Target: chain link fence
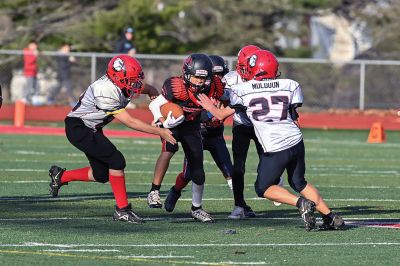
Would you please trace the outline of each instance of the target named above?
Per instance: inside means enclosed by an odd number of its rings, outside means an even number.
[[[393,109],[399,107],[400,91],[398,85],[400,81],[400,61],[355,60],[350,62],[331,62],[327,60],[311,59],[278,58],[280,62],[281,77],[293,79],[301,84],[304,94],[305,102],[303,110],[314,111],[322,111],[330,109]],[[108,61],[116,54],[100,53],[69,53],[77,59],[72,64],[71,69],[73,92],[76,98],[96,79],[104,75]],[[23,58],[22,51],[12,50],[0,50],[0,82],[6,102],[12,102],[20,98],[25,87],[25,79],[23,73]],[[139,54],[135,57],[140,61],[144,69],[146,82],[160,89],[165,79],[171,76],[181,75],[182,63],[186,56],[176,55],[151,55]],[[57,83],[57,56],[61,55],[57,52],[41,52],[38,59],[39,71],[38,77],[40,89],[35,105],[48,105],[47,98],[51,90]],[[64,90],[56,98],[56,104],[68,104]],[[134,102],[138,105],[146,105],[149,101],[147,96],[142,96]],[[235,67],[236,57],[225,57],[231,70]]]

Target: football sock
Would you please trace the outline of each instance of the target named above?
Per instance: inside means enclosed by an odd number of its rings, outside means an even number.
[[[160,190],[161,186],[162,185],[156,185],[153,183],[152,182],[152,187],[150,191],[159,190]]]
[[[192,205],[195,207],[201,207],[202,203],[203,194],[204,188],[204,184],[202,185],[198,185],[194,183],[192,183]]]
[[[296,203],[296,207],[299,208],[301,207],[302,203],[305,199],[303,197],[299,197],[298,201]]]
[[[245,176],[236,174],[232,176],[232,184],[233,189],[234,201],[235,206],[243,206],[245,205],[244,198],[244,177]],[[235,181],[234,183],[233,181],[234,179]]]
[[[200,207],[202,206],[196,207],[192,205],[191,210],[193,211],[195,211],[202,208]]]
[[[61,183],[66,183],[72,181],[81,181],[86,182],[90,181],[89,179],[88,172],[90,168],[91,167],[87,167],[83,168],[71,170],[64,171],[64,172],[61,178]]]
[[[332,220],[333,218],[333,213],[331,212],[327,214],[322,214],[322,218]]]
[[[179,191],[186,187],[189,182],[190,181],[188,181],[184,179],[184,175],[183,173],[179,173],[176,178],[176,181],[174,186],[175,188],[175,190]]]
[[[109,178],[110,183],[116,202],[117,208],[121,209],[128,206],[128,201],[127,197],[125,181],[125,177],[123,176],[116,176],[110,175]]]

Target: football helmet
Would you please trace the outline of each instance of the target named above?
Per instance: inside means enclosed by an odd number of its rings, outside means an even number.
[[[220,56],[216,55],[210,55],[209,57],[211,60],[213,67],[212,71],[214,75],[221,75],[223,76],[229,72],[229,68],[228,68],[226,63],[224,59]]]
[[[237,73],[241,76],[242,79],[248,80],[247,73],[246,74],[248,60],[253,53],[261,49],[257,46],[253,45],[249,45],[245,46],[239,51],[237,60],[236,69]]]
[[[211,59],[205,54],[196,53],[190,55],[184,60],[183,69],[183,78],[185,83],[189,88],[190,91],[194,93],[198,93],[202,91],[206,88],[211,85],[212,69],[213,69]],[[191,76],[196,77],[204,78],[205,82],[201,85],[195,84],[191,82]]]
[[[136,97],[140,94],[143,89],[143,84],[144,74],[142,70],[142,67],[138,61],[134,58],[130,56],[126,55],[119,55],[114,57],[109,61],[107,69],[107,75],[117,87],[119,87],[129,98]]]
[[[266,50],[258,50],[250,56],[248,62],[247,71],[246,69],[248,80],[254,79],[256,80],[269,79],[276,79],[277,75],[279,64],[274,54]]]

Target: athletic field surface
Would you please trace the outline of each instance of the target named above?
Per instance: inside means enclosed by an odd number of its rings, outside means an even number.
[[[62,187],[57,198],[50,198],[48,169],[54,164],[70,169],[88,166],[84,155],[70,144],[64,136],[0,134],[0,265],[276,265],[400,265],[400,133],[395,131],[387,131],[387,143],[367,144],[368,131],[320,130],[305,129],[304,133],[306,152],[306,179],[317,187],[331,208],[342,216],[347,224],[344,231],[306,231],[296,208],[287,205],[275,206],[272,202],[257,197],[254,188],[258,158],[252,143],[246,166],[245,199],[257,214],[257,219],[231,220],[227,218],[233,208],[233,196],[224,179],[207,151],[205,157],[206,182],[203,207],[217,219],[215,224],[203,224],[195,221],[190,217],[191,195],[190,184],[184,191],[173,213],[168,213],[163,209],[151,209],[147,207],[146,198],[151,186],[154,166],[162,146],[158,138],[112,137],[112,142],[124,153],[127,163],[126,174],[127,190],[134,210],[147,221],[143,224],[131,224],[112,221],[114,198],[109,184],[72,182]],[[181,149],[173,158],[161,189],[163,201],[182,166],[183,154]],[[322,224],[318,214],[317,223]],[[230,135],[230,129],[226,129],[226,134]],[[229,149],[231,141],[227,138]],[[289,188],[287,180],[284,187]]]

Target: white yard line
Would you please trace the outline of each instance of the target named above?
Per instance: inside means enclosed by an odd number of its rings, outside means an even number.
[[[194,256],[185,256],[163,255],[153,256],[137,255],[130,255],[128,256],[118,256],[118,258],[124,258],[122,259],[129,258],[156,258],[154,259],[160,258],[164,259],[173,258],[194,258]]]
[[[63,253],[68,252],[95,252],[99,253],[104,252],[120,252],[119,250],[115,249],[50,249],[46,250],[41,250],[44,252],[59,252]]]
[[[13,197],[6,197],[8,196],[1,197],[1,200],[7,202],[13,202],[28,201],[40,202],[63,201],[87,200],[100,199],[98,198],[104,199],[111,199],[114,197],[110,194],[111,195],[104,195],[100,197],[98,196],[84,196],[70,197],[66,196],[54,198],[28,196],[28,197],[21,196]],[[334,202],[400,202],[400,199],[379,199],[357,198],[351,198],[331,199],[327,198],[323,200]],[[233,201],[233,198],[204,198],[203,201]],[[144,194],[138,195],[133,199],[139,201],[147,201],[147,193]],[[254,198],[246,198],[246,200],[253,201],[257,201],[261,200],[268,201],[264,198],[252,197]],[[182,198],[178,201],[192,201],[192,198]]]
[[[375,246],[396,246],[400,245],[400,242],[351,242],[329,243],[324,242],[318,243],[197,243],[199,244],[192,243],[188,244],[182,243],[178,244],[174,243],[164,244],[105,244],[107,243],[99,244],[81,244],[77,243],[69,244],[56,244],[33,242],[27,242],[29,243],[15,244],[10,244],[0,243],[0,247],[53,247],[68,248],[91,247],[281,247],[304,246]]]
[[[110,217],[25,217],[21,218],[0,218],[0,222],[3,221],[7,222],[8,221],[46,221],[69,220],[110,220]],[[352,217],[348,218],[344,218],[345,222],[359,221],[364,222],[382,221],[382,224],[386,223],[390,224],[393,223],[400,222],[400,217],[396,218],[370,217]],[[146,221],[190,221],[194,219],[190,217],[182,218],[174,218],[167,215],[160,217],[156,217],[142,218]],[[258,217],[254,220],[299,220],[299,217]],[[226,216],[222,215],[222,217],[213,217],[217,220],[221,220],[234,221],[227,217],[228,211]],[[322,219],[318,217],[316,218],[319,222]]]
[[[315,185],[315,187],[320,188],[330,188],[351,189],[400,189],[400,186],[355,186],[335,185]],[[49,183],[49,180],[45,179],[47,180],[0,180],[0,183],[11,184],[16,183],[14,184],[27,183]],[[126,182],[127,185],[150,186],[150,183],[142,183]],[[205,184],[205,186],[216,187],[227,187],[227,186],[226,182],[222,184]],[[163,183],[164,186],[170,186],[174,185],[174,183]],[[245,184],[245,187],[254,187],[254,184]],[[221,174],[218,172],[209,172],[209,174]],[[144,171],[136,171],[136,173],[144,173]],[[129,173],[131,171],[125,171]],[[286,188],[289,185],[285,185]]]

